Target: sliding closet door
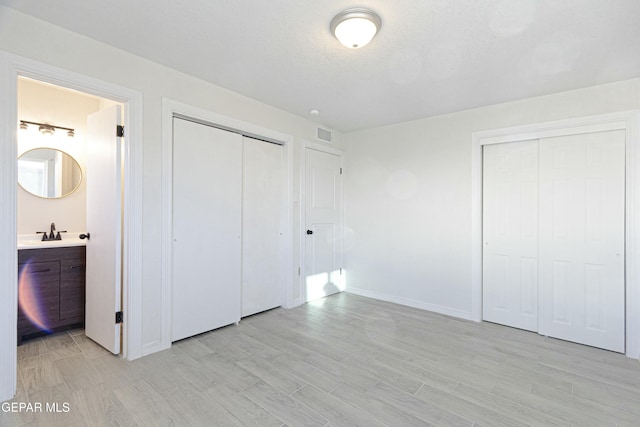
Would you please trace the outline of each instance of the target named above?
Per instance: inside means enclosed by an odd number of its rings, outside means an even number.
[[[282,219],[284,203],[284,169],[283,146],[246,137],[243,137],[243,182],[242,211],[242,317],[247,316],[282,305],[283,296],[282,247]]]
[[[624,353],[625,339],[624,226],[625,220],[625,131],[610,131],[596,133],[550,138],[540,140],[540,266],[539,274],[540,316],[539,333],[546,335]]]
[[[240,135],[174,117],[173,164],[173,284],[172,307],[172,342],[239,321],[240,317],[240,261],[241,249],[242,139]]]
[[[538,142],[536,140],[483,146],[483,319],[489,321],[532,331],[537,331],[537,299],[538,189]]]

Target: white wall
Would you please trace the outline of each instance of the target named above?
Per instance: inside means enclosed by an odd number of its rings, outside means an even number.
[[[640,108],[640,78],[621,82],[513,102],[343,135],[346,148],[345,193],[346,224],[348,233],[345,261],[348,291],[467,318],[471,315],[471,133],[478,131]]]
[[[309,120],[291,114],[195,78],[52,25],[7,8],[0,6],[0,50],[18,55],[138,91],[143,94],[143,153],[144,159],[143,184],[143,283],[131,286],[141,286],[143,299],[142,346],[159,341],[161,337],[162,314],[161,309],[161,245],[163,241],[161,231],[161,141],[162,97],[167,98],[293,136],[296,150],[293,158],[298,159],[298,146],[301,139],[314,140],[316,124]],[[297,245],[294,245],[294,271],[290,273],[295,276],[294,285],[298,284],[297,276],[298,258]],[[295,219],[298,214],[298,207],[295,199],[292,208]],[[335,132],[335,146],[340,146],[340,134]],[[298,226],[293,233],[293,241],[298,242]],[[11,280],[2,280],[2,286],[12,286]],[[296,163],[294,177],[298,176],[298,167]],[[0,346],[8,344],[2,340]]]
[[[37,147],[49,147],[63,151],[71,155],[78,162],[84,173],[86,169],[86,119],[88,115],[100,109],[100,99],[47,85],[39,84],[29,80],[20,79],[18,83],[18,119],[75,128],[74,138],[66,136],[66,132],[59,130],[52,135],[41,135],[35,126],[30,126],[28,130],[18,132],[18,154]],[[38,231],[48,231],[51,222],[55,222],[58,230],[85,231],[86,225],[86,187],[84,176],[78,189],[69,196],[55,199],[46,199],[35,196],[20,187],[18,189],[18,207],[17,230],[18,234],[32,234]]]

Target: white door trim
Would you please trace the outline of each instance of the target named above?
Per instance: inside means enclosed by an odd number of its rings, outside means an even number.
[[[288,308],[295,306],[292,287],[293,279],[292,249],[293,245],[292,234],[292,212],[293,144],[294,140],[293,136],[220,114],[163,97],[162,102],[162,241],[162,285],[161,336],[159,341],[147,344],[143,349],[143,354],[148,354],[171,347],[171,343],[172,247],[172,198],[173,118],[176,116],[228,130],[238,131],[247,135],[272,141],[276,141],[283,144],[285,151],[286,173],[284,181],[285,188],[284,231],[283,242],[284,240],[283,268],[285,272],[285,289],[283,307]],[[207,231],[203,230],[203,239]]]
[[[626,356],[640,359],[640,292],[640,111],[634,110],[528,125],[472,133],[472,274],[471,278],[472,292],[472,307],[471,318],[479,322],[482,318],[482,146],[490,144],[594,132],[619,129],[626,130],[626,218],[625,222],[626,254],[625,264],[626,304]]]
[[[0,146],[2,169],[0,176],[2,187],[0,194],[0,251],[0,307],[0,401],[11,399],[16,389],[17,261],[17,230],[16,226],[17,192],[16,158],[17,154],[17,78],[22,76],[110,99],[125,104],[125,114],[124,121],[126,129],[124,141],[125,171],[124,191],[123,286],[123,310],[125,314],[122,355],[131,360],[141,356],[142,328],[142,295],[141,291],[142,275],[142,157],[142,93],[130,89],[9,53],[0,51],[0,91],[3,95],[0,101],[0,127],[2,134]]]
[[[306,300],[306,290],[305,279],[306,275],[305,268],[306,263],[305,234],[303,231],[306,226],[306,212],[305,208],[306,197],[305,193],[306,185],[306,150],[311,149],[339,156],[340,160],[340,167],[344,169],[344,151],[315,142],[305,140],[301,140],[301,144],[299,156],[300,167],[299,184],[299,215],[300,221],[298,233],[299,239],[299,272],[298,283],[299,289],[298,298],[295,305],[303,304]],[[342,210],[340,214],[341,227],[339,231],[340,247],[340,264],[344,266],[344,251],[343,249],[345,216],[344,209],[344,187],[341,191],[343,199],[341,205]],[[340,186],[344,186],[344,181],[342,178]],[[346,275],[346,269],[343,268],[343,274]]]

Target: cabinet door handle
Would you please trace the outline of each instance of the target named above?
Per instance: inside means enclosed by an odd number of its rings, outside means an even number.
[[[50,271],[50,267],[49,269],[35,270],[31,271],[31,273],[41,273],[48,272]]]
[[[81,265],[79,265],[73,266],[73,265],[68,268],[73,269],[83,268],[85,266]]]

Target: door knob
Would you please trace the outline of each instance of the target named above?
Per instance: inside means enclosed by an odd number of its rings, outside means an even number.
[[[90,240],[90,233],[85,233],[87,234],[81,234],[80,233],[79,238],[83,240],[85,239]]]
[[[312,235],[313,233],[313,231],[311,230],[307,230],[306,233],[308,235]]]

